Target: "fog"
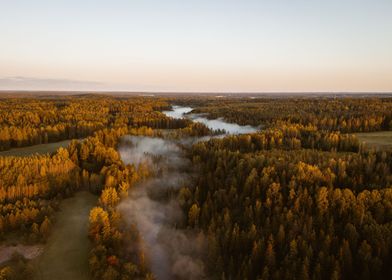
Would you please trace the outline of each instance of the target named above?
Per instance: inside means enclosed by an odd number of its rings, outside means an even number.
[[[171,189],[177,189],[188,184],[189,180],[188,169],[191,163],[183,155],[183,151],[173,142],[159,138],[127,136],[122,139],[118,150],[124,163],[137,165],[144,163],[148,164],[155,176],[140,183],[131,190],[129,198],[120,203],[119,208],[129,225],[136,225],[142,239],[142,246],[146,254],[147,260],[151,270],[158,280],[175,279],[205,279],[203,263],[201,259],[204,251],[205,242],[202,234],[178,228],[184,221],[183,212],[178,203],[176,197],[167,197],[167,191]]]
[[[192,111],[193,110],[191,107],[173,106],[172,107],[173,110],[167,111],[163,111],[164,114],[170,117],[175,118],[185,118],[185,114],[186,114]]]
[[[240,134],[253,133],[258,131],[258,128],[248,125],[239,125],[235,123],[230,123],[226,122],[221,118],[211,120],[206,118],[199,114],[188,114],[193,110],[191,107],[173,106],[171,111],[162,111],[167,116],[175,118],[188,118],[196,122],[203,123],[209,128],[215,130],[225,130],[229,134]]]
[[[147,262],[152,272],[158,280],[181,279],[197,280],[206,278],[202,259],[206,244],[203,234],[180,228],[184,224],[185,218],[176,196],[176,190],[190,184],[190,176],[192,172],[191,163],[184,155],[183,151],[178,144],[187,145],[200,141],[206,141],[214,137],[224,137],[224,134],[197,138],[193,137],[182,139],[178,142],[158,138],[138,136],[125,136],[121,140],[118,150],[124,163],[138,166],[143,163],[148,166],[154,176],[140,183],[131,190],[129,197],[119,204],[119,208],[129,225],[135,225],[139,232],[142,240],[141,245],[146,256]],[[215,130],[225,130],[227,134],[239,134],[256,132],[257,128],[250,126],[244,126],[226,122],[221,119],[209,120],[201,115],[189,114],[193,109],[189,107],[173,106],[173,111],[164,111],[163,113],[172,118],[187,118],[204,124],[208,127]]]
[[[162,157],[161,160],[170,161],[172,168],[176,168],[184,163],[185,159],[182,155],[180,148],[173,142],[161,139],[162,138],[156,138],[140,136],[126,136],[121,139],[121,144],[118,149],[119,152],[123,161],[128,164],[133,164],[136,166],[143,162],[150,164],[153,164],[152,160],[152,156],[158,156]],[[156,167],[162,167],[162,161],[161,165]]]

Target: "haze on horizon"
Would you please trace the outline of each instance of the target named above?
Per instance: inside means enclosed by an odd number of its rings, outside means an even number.
[[[0,5],[0,90],[113,90],[136,91],[247,92],[345,92],[392,92],[392,1],[388,0],[276,0],[272,1],[256,0],[191,0],[187,1],[175,0],[162,1],[144,0],[127,1],[123,0],[104,1],[50,0],[4,0]]]

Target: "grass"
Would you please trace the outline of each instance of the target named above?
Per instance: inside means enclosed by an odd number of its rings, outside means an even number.
[[[0,156],[18,156],[25,157],[30,156],[34,154],[42,154],[51,153],[55,152],[58,148],[63,147],[67,147],[71,140],[66,140],[58,142],[43,144],[35,145],[26,147],[16,148],[11,149],[6,151],[2,151],[0,152]]]
[[[51,279],[64,280],[68,279],[79,280],[90,279],[88,260],[89,253],[91,246],[87,236],[88,232],[88,223],[89,211],[97,203],[97,197],[86,191],[77,192],[74,197],[63,200],[60,204],[60,210],[56,216],[56,222],[52,227],[52,231],[44,248],[43,252],[38,258],[33,261],[35,275],[34,279],[41,280],[47,280]]]
[[[392,149],[392,131],[383,131],[379,132],[359,133],[355,134],[361,142],[365,144],[366,146],[370,148],[381,149]]]

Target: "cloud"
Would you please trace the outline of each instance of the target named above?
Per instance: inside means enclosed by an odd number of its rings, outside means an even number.
[[[38,78],[32,77],[16,76],[10,77],[0,77],[0,90],[97,90],[104,89],[108,86],[103,83],[95,81],[89,81],[66,79]]]

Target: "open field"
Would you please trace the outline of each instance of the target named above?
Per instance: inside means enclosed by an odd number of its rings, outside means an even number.
[[[11,149],[6,151],[2,151],[0,152],[0,156],[20,156],[24,157],[29,156],[35,154],[42,154],[55,152],[58,148],[68,146],[71,140],[66,140],[58,142],[43,144],[35,145],[26,147],[16,148]]]
[[[52,228],[52,231],[43,252],[33,263],[35,270],[35,279],[39,280],[54,279],[70,279],[77,280],[90,279],[89,274],[88,257],[91,244],[87,236],[89,211],[96,203],[97,197],[86,191],[77,192],[74,197],[66,199],[60,203],[61,210],[56,214],[56,221]]]
[[[392,131],[384,131],[380,132],[359,133],[355,134],[361,142],[365,144],[366,146],[370,148],[383,149],[392,149]]]

